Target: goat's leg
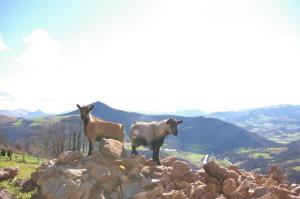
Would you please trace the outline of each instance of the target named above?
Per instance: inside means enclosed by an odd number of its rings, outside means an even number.
[[[92,140],[91,143],[91,147],[92,145],[91,150],[91,152],[92,154],[95,149],[96,140]]]
[[[159,165],[161,165],[159,158],[159,152],[160,148],[158,147],[156,148],[154,148],[153,151],[153,161],[157,163]]]
[[[89,147],[88,156],[91,155],[93,148],[93,146],[91,140],[89,140]]]
[[[131,145],[132,149],[132,150],[131,154],[134,155],[138,155],[137,151],[136,150],[137,147],[135,145]]]

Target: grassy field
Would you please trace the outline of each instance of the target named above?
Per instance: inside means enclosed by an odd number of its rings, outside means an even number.
[[[29,199],[37,190],[31,191],[33,192],[23,193],[21,192],[19,187],[14,186],[16,180],[19,179],[26,179],[30,178],[31,174],[32,173],[36,170],[42,161],[46,161],[44,160],[40,161],[40,163],[36,157],[28,156],[30,155],[25,155],[25,162],[22,155],[13,154],[11,162],[8,157],[4,157],[0,156],[0,168],[2,168],[10,166],[14,166],[19,168],[19,172],[15,179],[11,181],[6,181],[0,182],[0,189],[3,188],[7,189],[9,192],[15,194],[16,197],[20,199]]]
[[[293,167],[293,169],[300,172],[300,166],[295,166],[297,167]]]
[[[298,140],[300,139],[300,132],[295,132],[297,133],[286,133],[282,134],[274,135],[267,136],[268,139],[281,144],[287,144],[293,141]]]
[[[252,156],[254,158],[259,158],[270,159],[274,158],[268,153],[260,152],[255,152],[257,153],[253,153]]]
[[[51,117],[42,117],[34,118],[33,120],[33,124],[32,122],[31,126],[36,126],[41,125],[46,123],[49,124],[61,121],[61,120],[70,117],[68,116],[53,116]]]
[[[282,152],[286,151],[288,149],[285,147],[270,147],[268,148],[240,148],[236,150],[235,149],[235,153],[240,154],[246,154],[250,157],[254,158],[258,158],[273,159],[273,156],[277,155]]]
[[[15,126],[21,126],[23,124],[23,120],[21,119],[16,120],[13,124]]]
[[[160,150],[165,154],[176,157],[177,158],[183,159],[188,161],[194,164],[198,164],[202,163],[203,157],[204,159],[204,154],[200,153],[190,152],[185,151],[171,150],[165,150],[168,149],[164,147]],[[130,153],[131,151],[131,147],[130,143],[125,143],[125,149]],[[143,154],[143,151],[148,151],[150,150],[146,147],[140,146],[138,149],[139,152],[140,150]]]
[[[182,152],[174,151],[169,151],[165,153],[169,153],[168,154],[175,157],[178,158],[186,160],[194,164],[201,164],[204,157],[204,154],[198,153],[188,152],[180,151]]]
[[[256,148],[257,149],[249,148],[241,147],[243,148],[240,148],[234,151],[239,154],[246,153],[250,153],[255,152],[260,150],[262,149]]]

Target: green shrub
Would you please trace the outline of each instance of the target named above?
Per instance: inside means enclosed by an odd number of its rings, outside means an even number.
[[[6,154],[6,150],[2,149],[1,150],[1,156],[5,156]]]
[[[9,150],[7,151],[7,155],[10,159],[11,162],[12,159],[12,152],[13,151]]]

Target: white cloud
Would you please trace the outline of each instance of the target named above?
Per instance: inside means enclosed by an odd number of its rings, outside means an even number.
[[[85,46],[85,47],[89,46],[89,41],[85,39],[83,39],[79,37],[78,36],[77,40],[79,44]]]
[[[14,99],[14,97],[10,94],[6,92],[0,92],[0,100],[1,102],[6,101],[13,101]]]
[[[62,47],[58,42],[54,40],[50,34],[47,31],[43,30],[36,30],[27,36],[23,36],[23,40],[26,45],[26,48],[24,52],[14,60],[21,65],[32,67],[39,68],[53,67],[57,65],[57,64],[61,59],[60,50],[61,52]]]
[[[102,101],[117,108],[128,110],[169,111],[177,109],[197,108],[208,111],[231,110],[284,103],[300,104],[300,95],[297,91],[300,84],[299,73],[300,57],[300,49],[299,32],[287,20],[282,10],[272,1],[243,1],[239,0],[227,1],[191,1],[185,2],[174,0],[168,1],[152,1],[147,3],[154,5],[144,7],[139,16],[132,10],[137,10],[136,4],[130,4],[128,10],[122,11],[115,19],[117,23],[112,23],[104,29],[84,29],[78,33],[73,31],[71,35],[81,35],[60,45],[46,30],[37,30],[24,37],[26,48],[16,60],[21,65],[34,67],[33,72],[16,72],[10,83],[6,83],[8,89],[17,98],[23,100],[22,104],[30,109],[39,108],[49,112],[55,112],[74,109],[76,103],[86,104],[98,100]],[[46,102],[40,99],[54,99]]]
[[[0,32],[0,52],[3,51],[12,51],[12,49],[7,47],[6,43],[5,43],[2,35]]]

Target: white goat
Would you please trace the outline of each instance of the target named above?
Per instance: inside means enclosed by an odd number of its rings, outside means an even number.
[[[178,132],[177,125],[183,122],[182,120],[176,121],[178,120],[172,119],[167,119],[165,120],[160,121],[144,122],[136,122],[131,126],[130,133],[130,137],[132,149],[132,154],[137,154],[136,148],[140,146],[140,145],[147,146],[153,151],[153,161],[158,162],[156,163],[160,165],[159,156],[159,150],[163,143],[165,138],[168,134],[172,134],[176,136],[177,136]]]

